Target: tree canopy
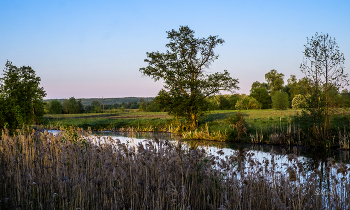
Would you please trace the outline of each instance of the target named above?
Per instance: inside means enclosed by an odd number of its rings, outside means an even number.
[[[284,81],[283,82],[284,74],[282,73],[278,73],[277,70],[273,69],[271,71],[265,74],[265,78],[268,84],[269,89],[271,93],[272,94],[277,91],[279,91],[283,89]]]
[[[70,97],[67,101],[67,99],[64,100],[62,105],[63,107],[63,112],[66,114],[72,114],[83,113],[84,111],[84,106],[82,104],[81,99],[77,100],[73,97]]]
[[[253,89],[252,88],[250,96],[254,98],[261,104],[261,108],[263,109],[267,109],[271,107],[271,97],[268,93],[268,90],[264,87],[258,87]]]
[[[24,125],[22,124],[31,124],[40,122],[41,118],[44,113],[44,108],[43,97],[47,96],[43,88],[39,86],[41,81],[40,77],[37,77],[34,70],[29,66],[24,66],[20,67],[14,66],[11,61],[7,61],[3,72],[3,76],[0,80],[0,103],[1,107],[0,116],[0,127],[6,126],[11,129],[14,129]]]
[[[91,108],[94,112],[99,113],[101,109],[101,103],[97,100],[93,100],[91,103]]]
[[[148,63],[148,67],[140,68],[140,72],[144,75],[149,76],[156,81],[161,79],[164,80],[164,88],[159,93],[156,101],[170,110],[169,113],[177,117],[185,117],[191,129],[194,129],[197,125],[198,117],[204,114],[207,109],[206,103],[204,99],[212,95],[218,94],[221,90],[232,91],[238,88],[238,79],[231,78],[227,70],[222,73],[218,72],[214,73],[210,73],[206,71],[210,66],[219,56],[214,53],[214,48],[218,45],[224,43],[224,40],[215,36],[210,36],[207,38],[195,38],[194,31],[187,26],[180,26],[178,31],[175,30],[167,31],[169,42],[166,46],[168,49],[165,53],[155,52],[147,53],[147,57],[144,61]]]
[[[272,106],[274,109],[278,109],[282,110],[283,109],[287,109],[289,106],[289,100],[288,93],[280,91],[276,91],[272,96]]]
[[[57,100],[52,100],[51,102],[50,100],[49,107],[49,113],[54,114],[62,114],[63,109],[62,104],[62,103]]]

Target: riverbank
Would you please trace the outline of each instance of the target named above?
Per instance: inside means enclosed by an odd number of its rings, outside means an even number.
[[[56,136],[48,133],[24,133],[20,131],[15,137],[3,133],[0,143],[0,172],[3,176],[0,186],[0,209],[15,209],[19,206],[23,209],[35,209],[39,208],[50,209],[184,209],[188,208],[196,209],[349,209],[350,198],[349,194],[350,179],[348,174],[349,170],[344,164],[337,164],[330,158],[325,169],[326,174],[322,174],[317,170],[311,173],[305,173],[304,166],[294,153],[285,155],[288,160],[287,171],[281,172],[275,165],[275,157],[264,161],[255,158],[253,153],[243,149],[225,158],[220,150],[216,152],[221,158],[208,154],[202,149],[189,148],[178,142],[173,143],[168,141],[149,140],[143,144],[129,146],[111,138],[94,137],[80,129],[75,130],[70,129]],[[326,179],[328,185],[324,188],[318,184],[320,179]]]
[[[324,142],[317,139],[317,135],[313,136],[311,125],[305,124],[305,120],[300,120],[301,110],[241,110],[241,119],[237,117],[238,110],[226,110],[214,111],[201,118],[198,123],[198,129],[188,132],[181,122],[175,120],[170,116],[163,112],[134,112],[114,113],[92,114],[66,115],[44,115],[45,122],[44,125],[47,128],[53,128],[57,129],[61,127],[67,128],[70,126],[78,127],[86,129],[90,128],[95,131],[102,130],[121,131],[144,132],[170,132],[180,135],[186,139],[202,139],[220,141],[237,141],[253,143],[261,143],[283,145],[281,144],[331,147],[336,148],[349,149],[350,141],[350,115],[348,110],[342,109],[337,109],[331,120],[332,124],[332,138]]]

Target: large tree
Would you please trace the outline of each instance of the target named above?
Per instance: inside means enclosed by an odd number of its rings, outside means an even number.
[[[268,84],[268,87],[272,95],[273,95],[275,92],[280,91],[283,89],[284,82],[283,77],[284,79],[284,74],[282,73],[278,73],[277,70],[273,69],[267,73],[265,74],[265,78]]]
[[[343,53],[341,53],[335,39],[333,39],[327,34],[316,34],[310,38],[307,38],[307,43],[305,46],[304,59],[300,67],[302,72],[304,73],[310,84],[311,90],[311,94],[309,106],[311,113],[314,113],[314,119],[318,120],[320,124],[321,119],[324,119],[324,124],[322,125],[323,135],[324,139],[329,137],[328,131],[330,127],[329,123],[329,109],[331,105],[331,97],[330,97],[332,89],[336,88],[336,89],[348,84],[348,79],[347,81],[348,74],[344,73],[344,63],[345,59]]]
[[[43,98],[47,95],[43,88],[39,86],[41,81],[40,77],[37,77],[34,70],[29,66],[16,67],[9,61],[7,61],[3,72],[3,76],[0,80],[0,102],[1,106],[0,119],[0,125],[1,129],[5,124],[8,128],[13,129],[17,128],[25,124],[29,124],[38,123],[43,115],[44,111],[44,107]]]
[[[266,88],[268,91],[268,84],[266,83],[260,83],[259,81],[255,81],[251,86],[251,88],[250,92],[253,92],[251,91],[257,88]]]
[[[84,112],[84,105],[83,107],[81,99],[77,100],[73,97],[64,100],[62,105],[63,107],[63,112],[66,114],[76,114]]]
[[[62,108],[62,103],[60,101],[56,100],[53,100],[49,102],[49,113],[54,114],[62,114],[63,106]]]
[[[218,59],[218,55],[214,53],[214,48],[218,45],[224,43],[224,40],[215,36],[210,36],[207,38],[194,38],[194,31],[187,26],[180,26],[179,31],[173,30],[167,32],[167,38],[171,41],[165,46],[169,49],[165,53],[155,52],[147,53],[147,59],[144,60],[149,64],[144,68],[140,68],[141,73],[150,77],[157,81],[161,79],[164,80],[164,88],[159,93],[157,101],[161,104],[169,109],[169,113],[177,117],[185,117],[190,128],[193,129],[197,127],[198,117],[204,114],[207,109],[204,99],[212,95],[218,94],[221,90],[232,91],[238,88],[238,79],[233,79],[225,69],[223,73],[210,73],[206,71],[215,60]]]
[[[287,109],[289,106],[289,98],[288,93],[281,91],[276,91],[272,96],[272,106],[274,109],[278,109],[282,110],[283,109]]]
[[[272,102],[271,101],[271,97],[268,92],[268,90],[264,87],[260,87],[252,89],[251,88],[251,92],[250,96],[254,98],[261,104],[261,108],[263,109],[267,109],[270,108]]]
[[[97,100],[93,100],[91,103],[91,108],[93,112],[99,113],[101,109],[101,102]]]

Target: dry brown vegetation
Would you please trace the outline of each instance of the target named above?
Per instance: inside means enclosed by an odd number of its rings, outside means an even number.
[[[275,158],[261,162],[254,158],[254,154],[248,151],[242,150],[231,156],[223,156],[223,152],[219,151],[217,156],[209,155],[203,150],[186,147],[181,143],[173,143],[168,141],[148,140],[141,144],[128,146],[110,138],[94,137],[82,130],[76,130],[70,129],[55,136],[47,133],[26,133],[18,130],[16,135],[10,136],[5,130],[2,134],[0,142],[0,209],[162,209],[325,209],[349,209],[350,195],[349,169],[343,164],[336,164],[334,160],[330,158],[326,168],[326,176],[317,170],[312,173],[306,173],[295,154],[285,155],[288,159],[287,170],[280,173],[275,166]],[[326,180],[326,187],[320,187],[320,177]]]

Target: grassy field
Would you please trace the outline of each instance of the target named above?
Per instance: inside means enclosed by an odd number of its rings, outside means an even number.
[[[172,118],[167,113],[161,112],[137,112],[134,110],[126,112],[120,113],[121,112],[110,113],[96,113],[74,114],[65,114],[53,115],[49,114],[44,116],[45,124],[44,122],[45,127],[49,128],[53,128],[57,129],[61,127],[65,127],[66,128],[70,126],[79,127],[86,129],[89,127],[93,130],[125,130],[136,129],[139,131],[166,131],[165,128],[170,122]]]
[[[72,119],[76,120],[78,125],[81,119],[94,119],[89,122],[98,121],[100,117],[100,119],[172,119],[173,117],[168,115],[166,112],[140,112],[133,110],[128,112],[100,113],[94,113],[72,114],[45,114],[43,119],[46,119],[48,123],[53,123],[57,124],[59,121],[63,125],[68,125],[73,121],[69,121]],[[268,109],[270,110],[243,110],[241,111],[244,115],[247,122],[252,123],[260,120],[264,121],[276,121],[280,118],[284,119],[295,115],[301,111],[297,110],[283,110],[281,111]],[[222,120],[227,118],[231,115],[236,113],[238,110],[216,110],[209,113],[203,117],[200,123],[207,122],[211,122],[217,120]]]
[[[198,123],[198,129],[194,131],[188,131],[181,123],[177,122],[165,112],[139,112],[135,110],[126,112],[77,114],[75,115],[68,114],[56,115],[44,115],[45,120],[44,127],[57,129],[61,127],[67,128],[71,126],[95,130],[133,131],[170,132],[180,134],[186,139],[204,139],[222,141],[241,141],[253,143],[312,145],[319,144],[313,139],[317,139],[306,132],[304,122],[295,120],[301,114],[301,110],[277,110],[269,109],[267,110],[243,110],[240,112],[243,116],[241,124],[234,120],[238,110],[221,110],[213,111],[202,117]],[[332,144],[326,145],[328,147],[336,145],[344,149],[349,149],[350,117],[349,110],[337,109],[332,111],[335,113],[331,119],[333,140]],[[338,142],[342,139],[342,143]]]
[[[131,127],[138,128],[136,127],[142,128],[152,126],[159,126],[168,127],[172,122],[173,117],[164,112],[138,112],[134,110],[129,112],[101,113],[68,114],[48,114],[44,115],[45,125],[49,127],[56,128],[61,126],[65,127],[72,126],[86,128],[90,127],[94,130],[109,129],[126,129]],[[278,110],[243,110],[242,112],[247,123],[254,125],[262,124],[271,125],[286,121],[300,111],[290,110],[276,111]],[[215,131],[215,125],[219,123],[220,127],[225,127],[223,124],[229,125],[224,120],[237,113],[237,110],[217,110],[211,112],[203,117],[199,122],[199,126],[208,122]],[[219,128],[217,129],[221,130],[223,129]]]
[[[57,119],[61,120],[66,119],[95,118],[114,118],[112,119],[124,118],[122,119],[129,118],[135,119],[142,118],[172,118],[167,113],[163,112],[138,112],[135,110],[130,110],[132,111],[124,112],[116,112],[96,113],[92,113],[72,114],[48,114],[44,115],[45,120],[46,119]]]

